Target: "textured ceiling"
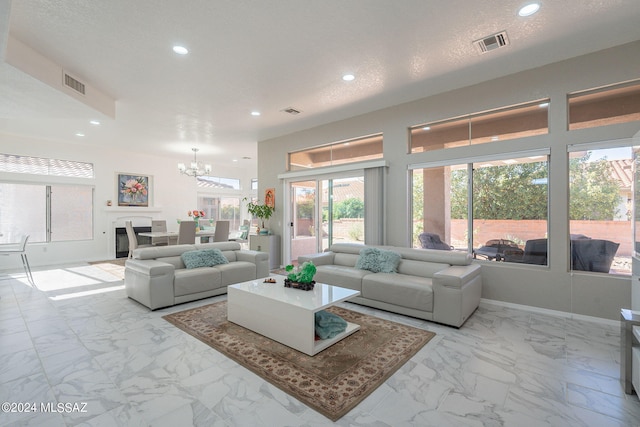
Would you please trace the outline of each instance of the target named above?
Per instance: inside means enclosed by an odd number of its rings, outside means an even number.
[[[159,154],[190,156],[191,147],[199,147],[202,161],[226,163],[239,158],[238,165],[255,166],[256,141],[409,101],[444,91],[640,39],[640,0],[546,0],[537,14],[527,18],[518,17],[516,8],[526,2],[507,0],[333,0],[313,1],[291,0],[64,0],[0,0],[2,54],[8,39],[17,40],[115,100],[115,119],[104,115],[4,61],[0,65],[0,131],[77,143],[121,145]],[[503,30],[508,32],[510,46],[480,56],[471,42]],[[170,51],[175,42],[189,47],[190,54],[182,58]],[[290,106],[303,112],[294,116],[279,111]],[[344,82],[340,77],[347,72],[355,73],[356,81]],[[91,118],[101,119],[101,127],[87,124]],[[263,113],[258,118],[249,115],[254,109]]]

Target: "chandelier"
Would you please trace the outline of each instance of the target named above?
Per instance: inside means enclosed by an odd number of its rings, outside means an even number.
[[[211,174],[212,168],[210,164],[203,165],[197,161],[197,152],[200,151],[196,148],[191,148],[194,153],[194,158],[190,165],[188,169],[184,163],[178,163],[178,168],[181,173],[189,176],[196,177]]]

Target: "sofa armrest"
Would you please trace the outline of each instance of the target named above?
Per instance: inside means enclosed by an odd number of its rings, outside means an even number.
[[[451,288],[461,288],[475,277],[480,275],[481,266],[477,264],[472,264],[465,266],[451,266],[443,270],[437,272],[433,274],[433,284],[436,285]]]
[[[330,251],[325,252],[306,255],[302,255],[298,257],[298,265],[302,265],[304,262],[311,261],[315,266],[322,265],[332,265],[334,262],[334,257],[335,253]]]
[[[250,262],[256,264],[256,278],[260,278],[269,276],[269,255],[267,252],[263,252],[251,250],[240,250],[236,252],[236,259],[239,261]]]
[[[174,275],[175,267],[171,264],[151,259],[147,260],[130,259],[125,262],[125,277],[124,281],[126,292],[128,297],[137,301],[153,310],[164,307],[174,305]]]
[[[481,267],[478,263],[464,266],[452,266],[433,274],[432,285],[434,296],[433,320],[442,323],[457,327],[460,327],[479,305],[482,291],[482,284]]]

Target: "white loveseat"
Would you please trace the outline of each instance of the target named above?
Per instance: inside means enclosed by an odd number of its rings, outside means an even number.
[[[228,285],[269,276],[269,261],[267,253],[241,249],[241,244],[234,242],[218,242],[214,243],[191,245],[173,245],[141,248],[134,250],[132,259],[126,260],[124,283],[128,297],[133,299],[153,310],[164,307],[226,293]],[[229,263],[207,267],[186,268],[181,256],[184,252],[218,248]]]
[[[357,244],[341,243],[332,245],[326,252],[311,255],[299,256],[298,262],[312,261],[318,268],[314,280],[320,282],[361,291],[361,295],[348,301],[457,327],[463,324],[479,305],[482,289],[481,265],[473,264],[471,255],[464,252],[377,246],[377,248],[394,251],[402,255],[397,267],[397,273],[370,272],[356,267],[362,249],[374,247]]]

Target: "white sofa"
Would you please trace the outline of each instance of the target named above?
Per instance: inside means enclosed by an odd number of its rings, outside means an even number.
[[[318,268],[314,280],[320,282],[361,291],[361,295],[348,301],[457,327],[461,326],[477,308],[481,297],[482,286],[481,265],[473,264],[471,255],[465,252],[380,246],[376,247],[397,252],[402,256],[397,268],[397,273],[375,273],[355,267],[363,248],[374,247],[357,244],[340,243],[332,245],[326,252],[311,255],[299,256],[298,262],[312,261]]]
[[[269,261],[267,253],[240,249],[241,245],[236,242],[218,242],[205,244],[188,245],[173,245],[141,248],[134,250],[132,259],[126,260],[124,283],[128,297],[133,299],[153,310],[186,302],[227,293],[227,285],[269,276]],[[184,252],[188,251],[218,248],[230,263],[210,267],[186,268],[181,256]]]

